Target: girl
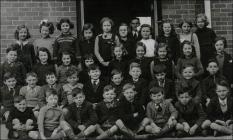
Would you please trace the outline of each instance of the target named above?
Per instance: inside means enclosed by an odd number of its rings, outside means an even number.
[[[83,61],[83,65],[82,70],[79,74],[80,78],[79,76],[79,81],[82,83],[86,83],[88,80],[89,79],[88,70],[91,64],[92,66],[95,62],[94,59],[94,55],[92,54],[86,54],[85,56],[84,54]]]
[[[101,66],[101,71],[103,75],[108,74],[110,73],[108,69],[109,62],[112,58],[112,49],[114,45],[119,45],[119,39],[116,35],[111,32],[111,30],[114,24],[112,20],[110,18],[106,17],[105,17],[101,19],[100,24],[103,31],[103,33],[97,36],[95,40],[95,54],[98,60],[102,67]]]
[[[176,75],[178,78],[182,78],[181,73],[182,73],[181,71],[184,66],[184,65],[188,64],[192,64],[193,65],[195,74],[194,75],[195,77],[200,78],[200,77],[204,72],[203,66],[202,65],[200,61],[196,56],[195,53],[195,49],[191,42],[186,40],[181,44],[182,52],[183,52],[181,56],[178,60],[176,68]]]
[[[57,70],[58,82],[63,85],[64,84],[68,81],[66,81],[66,78],[67,80],[66,73],[70,68],[78,70],[78,69],[74,64],[74,57],[70,52],[64,51],[66,52],[62,52],[61,59],[62,64],[57,68]]]
[[[191,22],[187,20],[184,20],[179,24],[179,28],[180,27],[182,31],[179,35],[179,38],[181,43],[185,40],[187,40],[191,42],[192,42],[193,46],[194,45],[196,53],[198,59],[200,59],[200,48],[198,40],[197,35],[191,31],[191,29],[193,26],[192,22]]]
[[[38,82],[37,84],[41,86],[46,84],[46,75],[45,77],[46,73],[47,73],[51,71],[51,72],[55,72],[55,67],[51,60],[51,55],[48,49],[43,47],[41,48],[39,48],[38,53],[38,63],[34,65],[32,70],[37,74],[38,78]]]
[[[207,27],[208,23],[206,15],[202,14],[198,14],[196,18],[196,24],[197,28],[196,32],[195,32],[198,38],[199,43],[200,47],[200,54],[202,57],[201,56],[201,61],[204,67],[208,66],[207,65],[208,60],[213,57],[214,57],[215,52],[215,48],[213,46],[214,38],[215,40],[216,36],[215,32],[211,29]]]
[[[15,32],[16,45],[18,49],[17,52],[18,56],[18,60],[23,63],[26,70],[26,72],[28,72],[32,70],[32,67],[35,62],[36,59],[35,54],[34,47],[32,43],[28,41],[31,36],[30,37],[29,29],[24,25],[19,25],[21,26],[17,26],[17,28]]]
[[[135,49],[136,51],[135,47],[135,43],[133,39],[134,38],[130,38],[129,33],[129,28],[127,24],[125,23],[121,23],[118,29],[119,33],[119,38],[120,42],[123,46],[123,47],[126,51],[126,53],[124,57],[128,60],[132,59],[136,56]]]
[[[175,30],[173,24],[172,25],[171,20],[167,19],[168,20],[163,21],[161,28],[160,26],[160,31],[159,35],[157,39],[158,43],[166,43],[168,47],[168,57],[172,59],[175,63],[176,64],[178,57],[179,59],[180,53],[180,43],[175,32]]]
[[[146,47],[146,52],[144,56],[150,58],[154,57],[155,53],[154,54],[156,47],[157,49],[157,43],[154,39],[150,38],[152,29],[151,30],[151,26],[147,24],[142,24],[144,25],[141,25],[140,33],[142,37],[142,38],[140,42],[144,43]]]
[[[154,69],[155,65],[157,65],[162,64],[166,66],[166,77],[172,80],[173,78],[174,80],[174,62],[169,58],[167,52],[168,54],[167,45],[164,43],[160,43],[158,46],[158,48],[156,50],[155,56],[153,61],[152,61],[150,65],[150,69],[152,77],[155,77],[153,76],[154,74]]]
[[[74,24],[68,19],[63,17],[57,25],[57,29],[61,31],[61,35],[57,37],[54,43],[54,59],[59,60],[60,60],[62,52],[67,51],[71,53],[71,54],[75,56],[75,58],[80,58],[80,50],[79,50],[77,38],[72,34],[70,30],[74,28]]]
[[[48,20],[43,20],[40,22],[39,29],[39,30],[41,34],[41,38],[34,41],[35,52],[38,56],[38,52],[39,48],[44,47],[48,49],[50,53],[52,58],[53,58],[53,52],[54,42],[54,38],[53,38],[49,35],[52,35],[54,32],[54,27],[52,22],[48,22]]]

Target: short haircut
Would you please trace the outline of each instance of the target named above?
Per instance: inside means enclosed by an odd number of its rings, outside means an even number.
[[[135,67],[140,69],[141,70],[140,64],[135,62],[132,62],[129,67],[131,71],[132,68],[136,68]]]
[[[15,96],[13,101],[15,102],[13,103],[19,103],[24,100],[26,100],[26,98],[24,96],[20,95],[16,96]]]
[[[52,71],[47,71],[45,74],[46,77],[51,75],[55,75],[53,76],[57,77],[56,73]]]
[[[48,97],[52,95],[54,96],[58,96],[58,94],[56,90],[51,88],[50,88],[45,91],[46,97]]]
[[[70,29],[73,29],[74,28],[74,24],[67,18],[64,18],[60,19],[61,20],[57,23],[56,27],[57,25],[57,29],[61,31],[61,27],[62,23],[68,23],[70,27]]]
[[[207,67],[208,67],[210,63],[216,63],[218,67],[219,65],[218,61],[214,58],[210,58],[207,63]]]
[[[185,64],[182,68],[182,73],[183,71],[183,70],[189,67],[191,67],[194,71],[194,65],[190,63],[191,64]]]
[[[189,96],[193,95],[192,94],[192,87],[188,86],[184,86],[180,88],[179,87],[177,94],[179,96],[185,93],[188,93]]]
[[[101,28],[102,28],[103,24],[105,21],[109,21],[109,22],[113,28],[114,24],[113,20],[108,17],[103,17],[100,21]]]
[[[146,27],[150,29],[151,35],[152,33],[152,27],[148,24],[142,24],[140,28],[140,35],[141,33],[142,28],[145,28]]]
[[[136,43],[136,49],[140,46],[141,48],[142,46],[146,54],[146,46],[142,41],[141,43],[140,41]]]
[[[100,70],[99,66],[95,64],[91,64],[88,69],[88,73],[89,72],[92,70]]]
[[[183,24],[186,23],[190,26],[191,29],[193,26],[192,22],[191,21],[187,19],[183,19],[179,25],[180,28],[182,28]]]
[[[149,91],[150,96],[151,94],[155,94],[154,95],[159,93],[160,91],[163,95],[164,93],[164,88],[160,87],[152,87]]]
[[[16,51],[16,53],[18,49],[18,45],[15,43],[13,44],[12,44],[6,49],[6,53],[9,53],[11,51]]]
[[[196,57],[196,53],[195,48],[192,42],[187,40],[186,40],[182,42],[181,45],[181,58],[185,58],[184,51],[183,53],[183,49],[185,45],[190,45],[192,49],[191,57]]]
[[[16,80],[16,75],[15,74],[10,72],[6,72],[3,76],[3,80],[5,81],[11,78],[15,78]]]
[[[158,64],[154,66],[153,70],[154,74],[165,73],[166,73],[166,69],[167,69],[166,65],[162,64]]]
[[[84,62],[86,60],[88,60],[92,59],[94,62],[94,55],[92,53],[87,53],[89,54],[85,54],[83,57]]]
[[[43,26],[48,27],[49,31],[49,34],[53,34],[54,32],[54,26],[52,22],[49,22],[45,20],[42,20],[39,26],[40,32],[41,34],[41,30]]]
[[[219,41],[222,40],[224,45],[224,48],[228,47],[227,46],[227,42],[226,38],[221,36],[217,36],[214,41],[214,45],[215,44]]]
[[[123,86],[122,90],[123,94],[126,90],[130,89],[134,90],[134,92],[135,90],[136,92],[135,87],[132,83],[127,83]]]
[[[24,28],[26,29],[27,33],[26,39],[29,39],[31,36],[29,32],[29,30],[27,26],[25,25],[21,25],[17,26],[17,28],[14,34],[15,35],[15,39],[19,40],[19,31]]]
[[[140,19],[137,17],[132,17],[131,19],[131,23],[133,20],[138,20],[140,23]]]
[[[115,90],[115,88],[111,85],[106,85],[103,90],[103,94],[111,90]],[[114,93],[115,93],[115,92],[114,91]]]
[[[197,23],[197,19],[200,18],[201,18],[205,25],[206,26],[208,26],[209,23],[207,17],[204,13],[201,13],[197,15],[196,18],[196,25]]]
[[[71,68],[68,69],[65,73],[65,74],[67,78],[75,74],[78,76],[78,72],[77,69],[71,67]]]
[[[92,31],[93,35],[94,38],[94,34],[95,32],[94,27],[92,23],[85,23],[83,26],[82,30],[81,39],[84,40],[84,32],[85,30],[89,30],[90,29]]]
[[[37,74],[34,72],[29,72],[26,74],[26,78],[28,78],[30,76],[38,78]]]
[[[221,78],[221,79],[216,80],[216,87],[217,89],[217,85],[224,86],[222,87],[227,87],[228,90],[230,90],[230,85],[229,84],[225,79]]]
[[[122,71],[119,69],[113,69],[111,72],[111,79],[114,75],[121,74],[122,77]]]
[[[71,93],[73,97],[77,96],[79,94],[85,95],[82,89],[77,87],[73,89]]]

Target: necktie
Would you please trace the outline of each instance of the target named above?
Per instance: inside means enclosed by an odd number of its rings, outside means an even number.
[[[136,40],[137,38],[137,32],[134,32],[133,38]]]
[[[98,86],[97,85],[97,81],[93,81],[93,85],[94,91],[96,91]]]
[[[12,88],[11,87],[9,92],[11,93],[9,94],[14,96],[14,89]]]
[[[160,104],[156,104],[157,107],[157,111],[160,112],[162,111],[162,108]]]

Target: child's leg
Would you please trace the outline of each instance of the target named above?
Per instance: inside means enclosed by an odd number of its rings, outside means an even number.
[[[85,129],[83,133],[84,133],[85,136],[87,136],[91,134],[96,131],[96,125],[91,125]]]
[[[113,125],[111,128],[105,131],[95,138],[98,139],[105,139],[111,136],[115,133],[117,132],[118,128],[116,125]]]
[[[176,126],[176,130],[179,131],[184,131],[184,127],[181,123],[177,123]]]
[[[207,136],[209,133],[210,126],[211,122],[210,120],[205,120],[202,124],[201,126],[202,132],[201,132],[203,136]]]
[[[171,134],[173,133],[169,133],[173,130],[174,130],[175,126],[176,127],[177,122],[175,119],[172,124],[170,126],[166,123],[163,127],[160,132],[161,137],[162,136],[166,134]]]
[[[40,111],[36,110],[34,111],[33,111],[35,118],[38,118],[39,114],[39,112]]]
[[[156,124],[152,123],[146,126],[145,127],[145,131],[152,134],[158,134],[160,131],[161,130],[157,128],[159,128]]]
[[[116,125],[119,129],[119,130],[125,134],[127,136],[132,138],[136,135],[135,134],[133,131],[126,127],[122,121],[122,119],[121,121],[120,119],[116,121]]]
[[[39,139],[39,132],[37,131],[29,131],[28,136],[33,139]]]
[[[139,129],[138,127],[137,133],[138,133],[146,128],[144,127],[150,123],[150,120],[147,118],[144,118],[140,124]]]
[[[220,132],[226,134],[232,134],[232,129],[230,129],[230,127],[220,125],[220,124],[215,123],[211,123],[210,128],[217,131],[218,132]]]
[[[63,129],[65,133],[69,138],[74,139],[75,139],[75,136],[73,131],[70,125],[65,121],[61,121],[60,124],[61,129],[62,127],[62,131]]]
[[[104,133],[104,131],[99,124],[96,124],[96,131],[99,135],[100,134]]]

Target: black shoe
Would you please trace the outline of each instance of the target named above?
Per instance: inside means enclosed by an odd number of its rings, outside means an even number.
[[[179,138],[187,136],[186,132],[182,131],[177,131],[176,136]]]
[[[203,131],[201,132],[203,137],[207,137],[209,133],[208,130],[204,129],[205,130],[201,130]]]

